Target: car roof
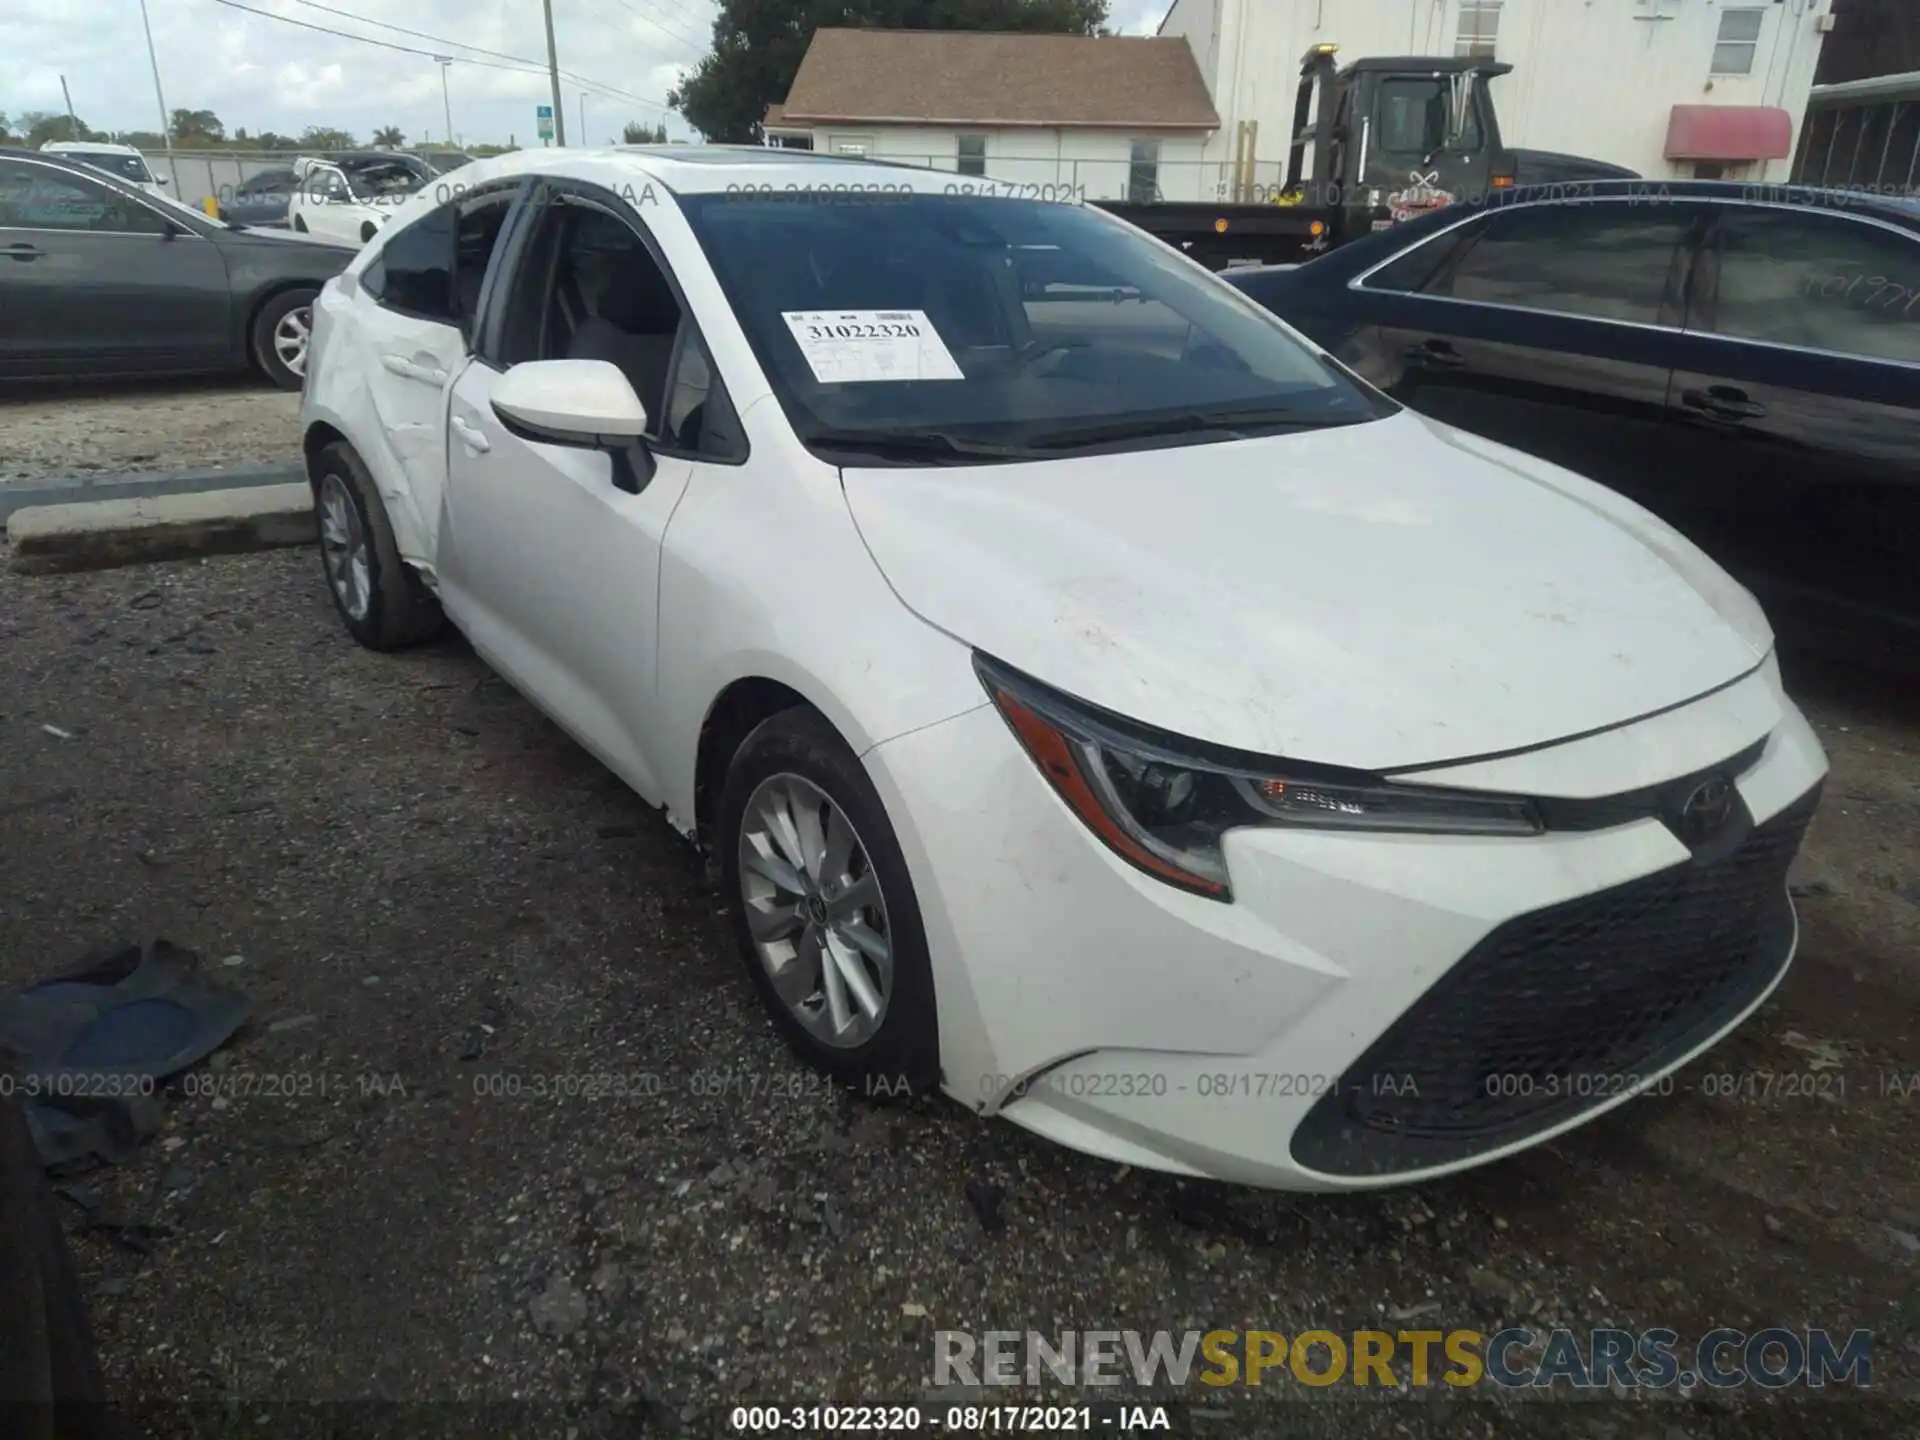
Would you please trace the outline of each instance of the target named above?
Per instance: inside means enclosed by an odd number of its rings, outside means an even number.
[[[109,153],[127,155],[142,155],[141,151],[132,146],[113,142],[71,141],[48,141],[40,147],[42,151],[55,154],[80,152]]]
[[[692,145],[688,144],[520,150],[493,157],[476,158],[462,168],[466,186],[523,174],[551,174],[611,185],[651,183],[675,194],[832,191],[887,188],[939,193],[955,184],[954,171],[754,145]]]

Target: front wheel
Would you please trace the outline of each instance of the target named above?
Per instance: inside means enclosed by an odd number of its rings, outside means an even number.
[[[725,887],[743,960],[776,1026],[794,1049],[819,1069],[876,1099],[928,1092],[939,1082],[938,1035],[933,980],[924,931],[905,861],[879,795],[852,750],[817,712],[801,706],[768,718],[747,737],[733,759],[723,791],[717,831]]]
[[[292,220],[292,227],[296,232],[303,233],[308,233],[308,227],[302,216],[296,214]]]

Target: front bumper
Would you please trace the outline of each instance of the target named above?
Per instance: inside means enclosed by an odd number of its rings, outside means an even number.
[[[1058,800],[990,706],[886,743],[866,756],[913,871],[936,978],[945,1087],[956,1099],[1093,1154],[1170,1171],[1288,1189],[1352,1189],[1426,1179],[1515,1152],[1614,1107],[1720,1038],[1766,998],[1789,964],[1796,935],[1784,879],[1827,762],[1770,665],[1733,687],[1627,729],[1456,771],[1453,781],[1499,790],[1524,773],[1527,793],[1584,797],[1616,793],[1726,760],[1764,737],[1764,749],[1734,783],[1755,828],[1730,855],[1695,857],[1659,819],[1523,838],[1243,829],[1226,837],[1235,898],[1229,905],[1183,893],[1141,874],[1105,849]]]

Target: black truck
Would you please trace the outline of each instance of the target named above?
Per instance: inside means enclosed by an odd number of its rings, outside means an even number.
[[[1509,149],[1503,144],[1489,82],[1514,68],[1482,57],[1368,57],[1337,68],[1334,45],[1322,44],[1303,55],[1286,170],[1279,184],[1256,184],[1254,121],[1239,125],[1231,174],[1214,201],[1093,201],[1218,270],[1241,265],[1296,263],[1417,214],[1519,184],[1639,177],[1633,171],[1582,156]]]

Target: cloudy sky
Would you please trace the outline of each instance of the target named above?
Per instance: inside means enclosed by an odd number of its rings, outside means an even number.
[[[447,71],[454,130],[465,141],[533,143],[536,105],[549,100],[541,6],[531,0],[146,0],[168,107],[213,110],[228,127],[296,135],[312,124],[346,128],[363,141],[377,126],[398,125],[410,142],[445,139],[439,54],[467,57]],[[142,30],[140,0],[0,0],[0,112],[62,111],[61,77],[65,75],[80,120],[100,130],[156,129],[158,108]],[[586,139],[596,144],[615,139],[627,121],[664,122],[676,139],[691,134],[661,103],[681,72],[705,53],[715,10],[714,0],[554,0],[556,35],[563,89],[569,140],[577,143],[583,90]],[[1111,0],[1114,25],[1133,33],[1151,33],[1169,0]],[[412,54],[302,28],[291,20],[430,53]],[[511,68],[517,59],[542,68],[532,73]]]

